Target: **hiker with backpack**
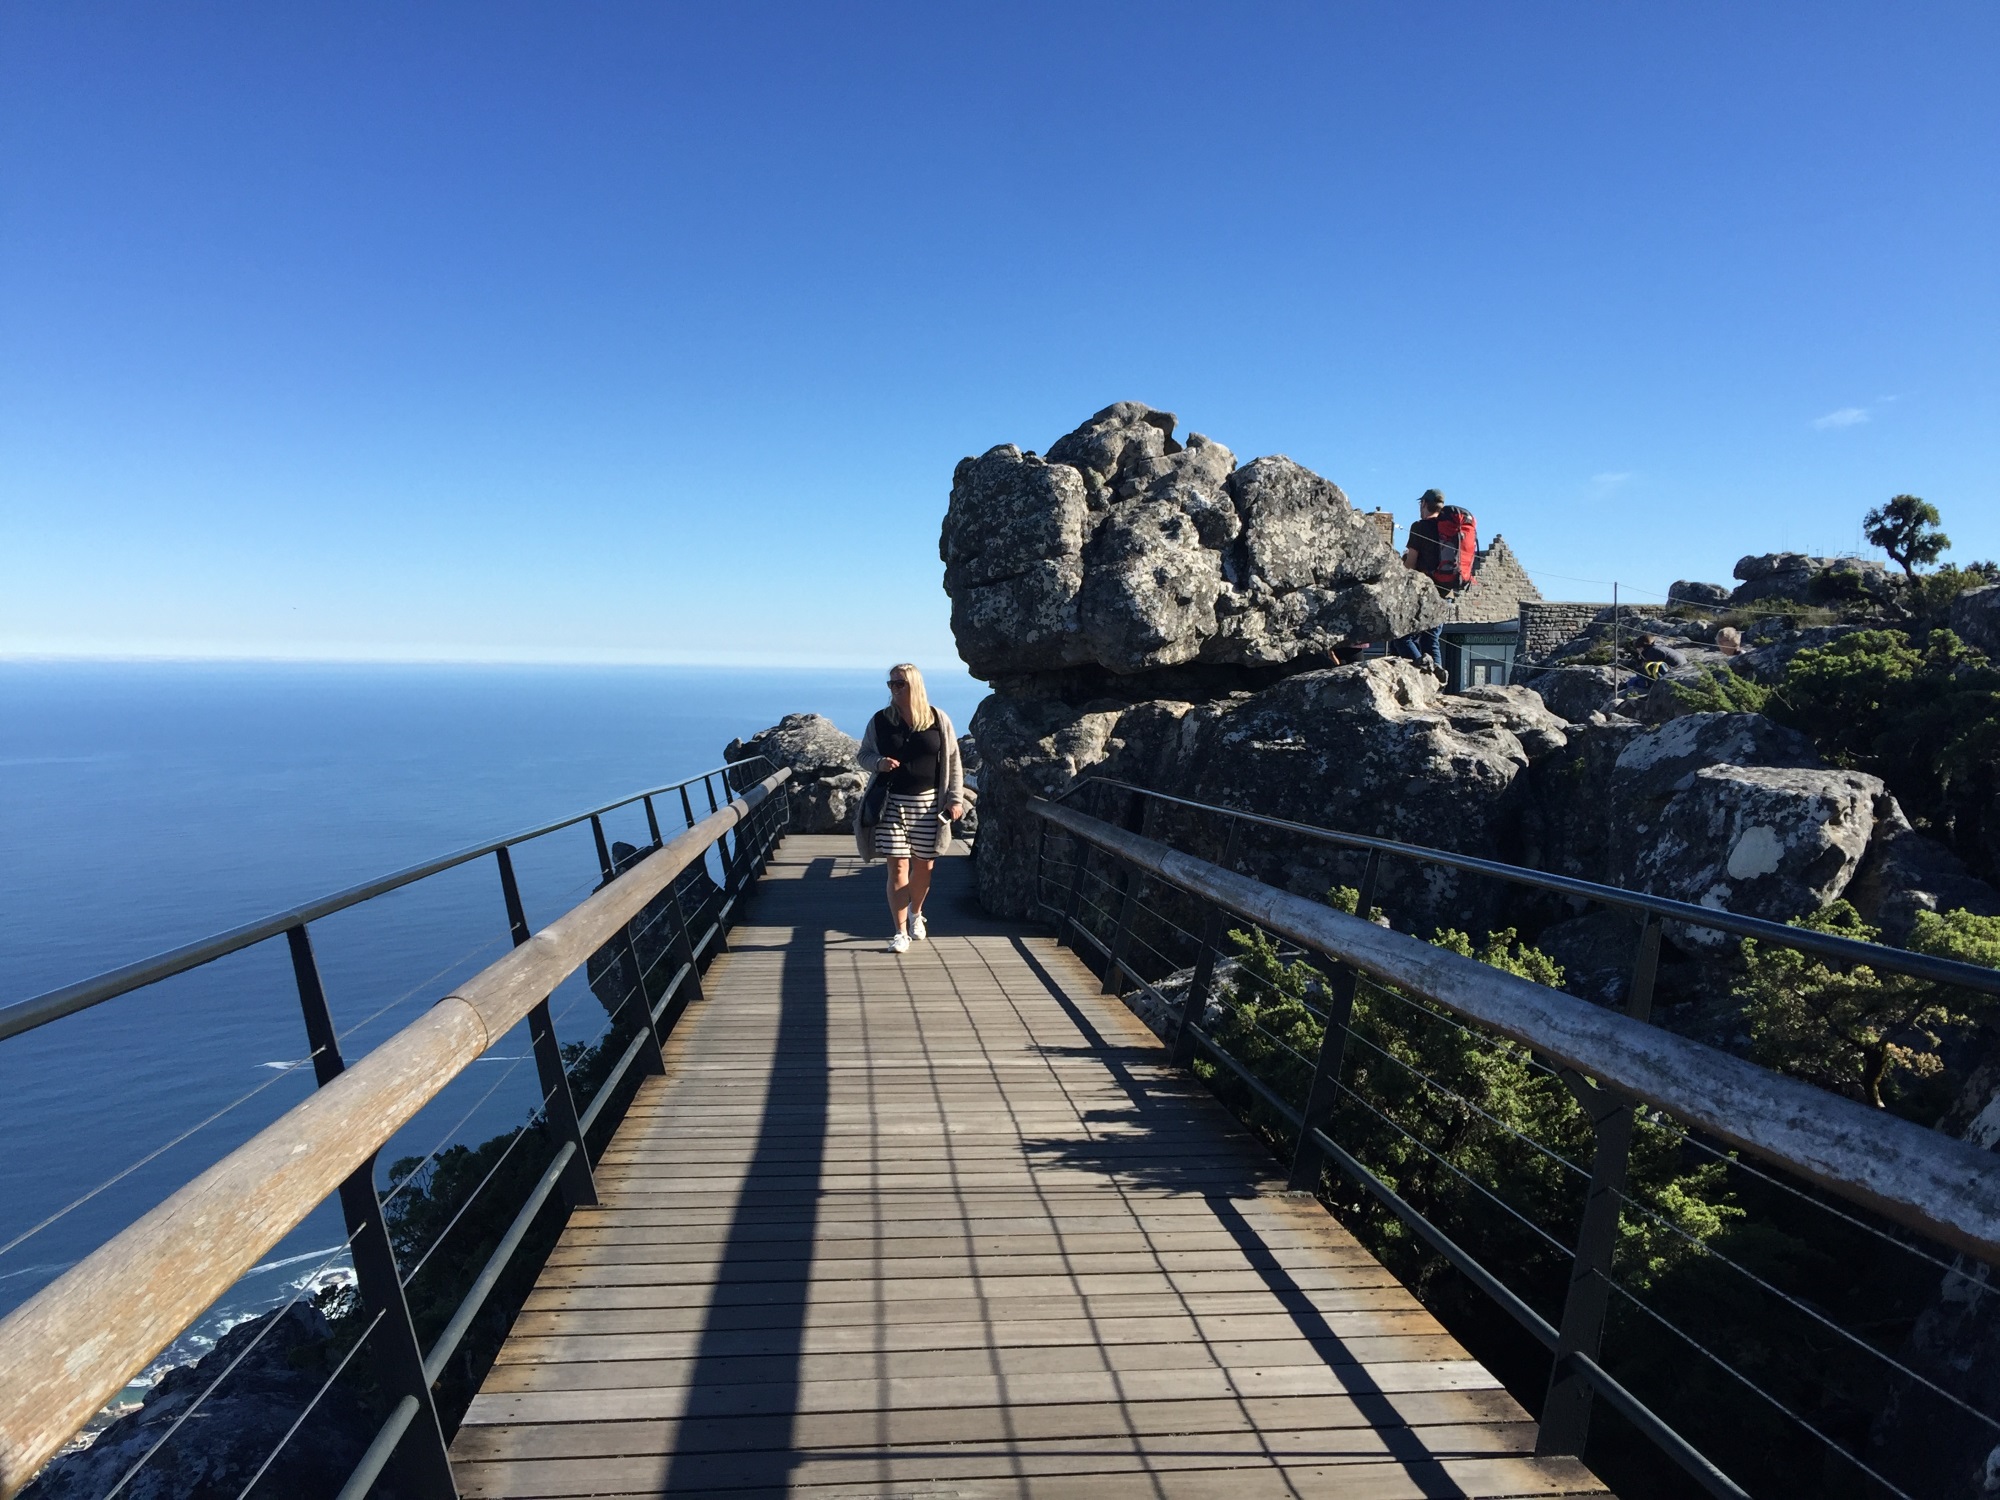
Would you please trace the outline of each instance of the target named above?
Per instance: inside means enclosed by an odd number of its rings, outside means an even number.
[[[1447,504],[1441,491],[1429,488],[1419,499],[1421,518],[1410,526],[1403,559],[1406,566],[1429,577],[1453,608],[1455,615],[1457,595],[1471,583],[1477,550],[1476,523],[1470,512]],[[1444,664],[1442,622],[1426,630],[1401,639],[1396,647],[1442,682],[1450,680]]]

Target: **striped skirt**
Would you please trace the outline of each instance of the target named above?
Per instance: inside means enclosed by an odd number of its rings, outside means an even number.
[[[937,858],[943,825],[936,814],[936,793],[932,790],[912,795],[890,793],[881,821],[875,826],[874,849],[878,856],[893,858],[919,857],[928,859]]]

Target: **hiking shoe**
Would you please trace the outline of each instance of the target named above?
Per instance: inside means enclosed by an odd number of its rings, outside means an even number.
[[[927,923],[922,913],[918,912],[912,916],[910,927],[910,937],[915,941],[923,941],[927,939]]]
[[[899,954],[907,953],[911,946],[911,939],[906,933],[899,931],[890,937],[889,946],[890,951]]]

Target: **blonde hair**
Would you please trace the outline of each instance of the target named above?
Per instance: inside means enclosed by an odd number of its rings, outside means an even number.
[[[923,676],[914,663],[896,663],[889,669],[891,674],[903,673],[910,688],[910,727],[919,731],[928,730],[936,723],[936,712],[929,703]],[[896,716],[897,710],[892,696],[890,710],[892,717]]]

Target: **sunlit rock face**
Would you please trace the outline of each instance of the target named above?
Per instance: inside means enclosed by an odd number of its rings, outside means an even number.
[[[1323,664],[1333,646],[1404,635],[1441,617],[1443,605],[1430,581],[1403,568],[1398,556],[1333,483],[1282,456],[1238,464],[1229,449],[1197,433],[1174,440],[1175,416],[1131,401],[1106,408],[1040,456],[1005,443],[957,465],[940,545],[956,643],[971,672],[987,680],[1083,668],[1121,677],[1184,664],[1274,667],[1309,658]]]

